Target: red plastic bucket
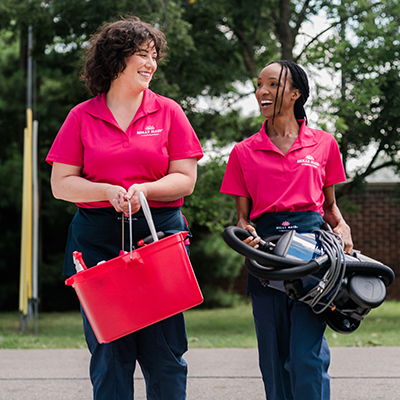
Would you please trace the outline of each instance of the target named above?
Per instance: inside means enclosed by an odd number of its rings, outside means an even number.
[[[74,288],[96,336],[99,343],[106,343],[114,340],[198,305],[204,300],[195,276],[183,242],[188,232],[180,232],[152,243],[128,253],[78,273],[67,279],[65,283]]]

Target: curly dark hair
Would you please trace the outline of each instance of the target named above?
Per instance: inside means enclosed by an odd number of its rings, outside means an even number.
[[[166,56],[167,44],[164,34],[158,29],[136,17],[131,17],[118,21],[105,24],[91,37],[89,46],[86,51],[86,59],[83,73],[81,78],[85,83],[90,93],[94,96],[108,91],[112,82],[126,67],[126,58],[131,56],[145,45],[153,44],[157,53],[157,63]]]

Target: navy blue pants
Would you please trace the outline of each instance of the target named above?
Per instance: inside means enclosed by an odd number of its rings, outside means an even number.
[[[82,312],[85,337],[91,354],[90,375],[93,387],[94,400],[133,400],[133,376],[137,361],[142,369],[146,384],[147,400],[186,400],[187,365],[182,355],[187,351],[187,339],[184,318],[182,313],[106,344],[99,344],[84,312]],[[100,261],[117,257],[122,246],[121,232],[122,214],[117,212],[112,208],[104,209],[79,209],[70,225],[63,273],[70,276],[75,272],[71,253],[76,250],[82,252],[83,258],[88,267],[95,265]],[[167,208],[157,209],[151,208],[156,230],[171,233],[189,230],[179,208]],[[142,211],[133,215],[133,243],[151,234],[150,233]],[[125,230],[125,250],[129,249],[129,229],[128,220],[124,218]]]
[[[271,287],[263,287],[257,278],[249,276],[249,291],[251,295],[259,352],[259,363],[268,400],[330,400],[330,378],[328,374],[328,369],[330,362],[330,351],[324,335],[326,324],[323,317],[314,313],[308,305],[289,298],[285,293]],[[321,215],[313,212],[305,213],[278,213],[270,215],[264,215],[257,223],[257,233],[261,236],[273,235],[279,233],[283,233],[290,229],[295,229],[299,232],[309,232],[315,229],[319,229],[323,223]]]
[[[251,295],[253,308],[253,312],[258,342],[260,369],[262,373],[266,394],[268,400],[328,400],[330,396],[330,379],[327,371],[330,363],[330,352],[324,334],[326,324],[321,317],[312,312],[309,306],[291,299],[284,293],[269,287],[263,294],[257,293]]]

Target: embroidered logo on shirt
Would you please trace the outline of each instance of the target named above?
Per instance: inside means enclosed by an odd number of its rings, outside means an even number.
[[[297,162],[303,165],[310,166],[316,168],[318,168],[320,165],[320,163],[314,160],[316,159],[311,155],[308,155],[302,159],[298,159]]]
[[[276,226],[276,230],[281,231],[293,230],[298,229],[298,226],[296,225],[291,225],[291,223],[290,222],[286,220],[281,223],[281,226]]]
[[[153,136],[158,136],[163,130],[163,128],[159,129],[156,129],[155,126],[151,125],[147,125],[144,130],[140,130],[136,133],[142,137]]]

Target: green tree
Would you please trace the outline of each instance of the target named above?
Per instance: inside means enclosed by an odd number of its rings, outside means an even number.
[[[375,143],[378,149],[369,166],[359,171],[351,180],[345,191],[351,191],[371,173],[384,166],[398,168],[399,135],[397,98],[399,54],[399,1],[367,0],[354,1],[344,0],[232,0],[138,0],[134,2],[123,0],[3,0],[0,4],[0,147],[0,185],[3,195],[0,203],[1,221],[6,228],[0,235],[0,247],[5,255],[0,262],[0,274],[12,267],[15,281],[19,271],[20,199],[19,190],[22,179],[22,136],[25,123],[25,90],[27,31],[29,24],[33,25],[34,45],[33,55],[36,65],[36,98],[35,115],[40,127],[39,149],[41,188],[41,268],[46,278],[40,282],[47,287],[60,280],[59,273],[62,262],[67,226],[76,207],[52,198],[49,182],[50,167],[44,162],[48,149],[70,108],[89,97],[79,80],[79,71],[85,44],[92,33],[102,24],[128,14],[135,15],[162,28],[166,34],[169,45],[169,55],[159,68],[152,86],[153,90],[180,102],[204,144],[213,144],[216,155],[212,161],[200,166],[198,183],[194,194],[185,201],[184,211],[194,232],[193,253],[207,245],[207,235],[220,233],[224,226],[236,223],[233,198],[218,194],[226,162],[219,150],[258,131],[261,121],[260,117],[243,117],[234,108],[235,102],[249,93],[241,93],[236,84],[254,80],[263,66],[274,59],[293,59],[312,71],[316,69],[327,70],[334,75],[339,74],[340,84],[329,92],[317,86],[318,98],[314,105],[320,116],[320,124],[335,133],[345,160],[360,156],[370,143]],[[321,12],[325,13],[329,26],[311,36],[303,27]],[[205,110],[198,107],[200,95],[219,99],[219,106]],[[44,308],[56,303],[56,296],[46,290],[41,293]],[[2,281],[0,285],[1,307],[6,291],[12,286]],[[225,267],[230,280],[235,272]],[[305,38],[305,44],[298,48],[299,38]],[[220,276],[210,283],[212,287]]]
[[[321,124],[328,122],[333,123],[345,165],[352,158],[360,157],[370,145],[374,145],[375,152],[365,166],[359,168],[350,178],[348,183],[341,188],[339,196],[347,194],[364,183],[366,178],[375,172],[388,167],[399,172],[400,130],[396,92],[398,88],[400,43],[399,21],[400,13],[400,5],[398,1],[343,1],[330,9],[330,16],[337,21],[337,28],[328,40],[311,49],[313,58],[317,65],[328,69],[340,79],[339,89],[333,95],[325,96],[322,90],[317,104],[322,105]]]
[[[74,294],[62,285],[61,269],[68,225],[76,208],[71,204],[55,200],[52,196],[49,184],[50,168],[44,161],[51,144],[69,110],[78,103],[87,99],[89,95],[79,80],[80,67],[85,44],[92,33],[105,22],[115,20],[125,15],[136,15],[145,20],[161,26],[170,38],[170,60],[186,53],[192,46],[191,36],[187,34],[190,25],[181,18],[183,10],[173,1],[162,2],[158,1],[118,1],[54,0],[50,1],[26,0],[4,0],[0,5],[0,81],[2,85],[0,96],[0,184],[3,195],[0,204],[2,226],[6,227],[0,234],[0,245],[3,257],[0,261],[0,273],[8,278],[0,282],[0,308],[15,309],[18,305],[19,260],[22,169],[23,130],[25,126],[27,38],[28,25],[32,25],[34,40],[33,56],[36,67],[34,118],[39,121],[39,150],[41,191],[40,234],[41,238],[40,261],[39,267],[41,307],[48,310],[64,308],[76,303]],[[171,97],[182,98],[179,83],[178,74],[168,62],[159,70],[153,86],[156,91]],[[63,297],[63,307],[58,300]]]

